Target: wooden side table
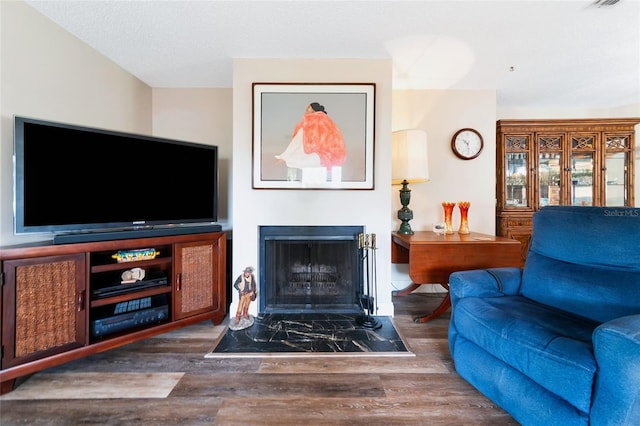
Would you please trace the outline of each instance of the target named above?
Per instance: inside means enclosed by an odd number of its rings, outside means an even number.
[[[403,296],[410,293],[422,284],[439,284],[448,290],[449,275],[456,271],[512,266],[522,267],[521,250],[521,243],[516,240],[473,232],[469,234],[439,234],[429,231],[419,231],[411,235],[403,235],[392,232],[392,246],[391,253],[392,263],[409,263],[409,276],[413,282],[403,290],[393,292],[393,296]],[[440,316],[449,309],[451,305],[448,291],[443,301],[432,313],[415,318],[414,322],[423,323]]]

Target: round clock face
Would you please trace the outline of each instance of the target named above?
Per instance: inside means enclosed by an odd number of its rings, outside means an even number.
[[[468,160],[475,158],[479,155],[483,147],[483,139],[479,132],[473,129],[467,128],[460,130],[453,136],[451,144],[454,154],[461,159]]]

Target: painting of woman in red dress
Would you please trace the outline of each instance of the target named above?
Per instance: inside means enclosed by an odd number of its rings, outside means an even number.
[[[344,139],[340,130],[333,120],[329,117],[323,105],[315,102],[309,104],[301,120],[295,126],[290,143],[284,152],[275,158],[285,161],[288,168],[302,169],[303,173],[302,180],[325,181],[329,180],[333,181],[340,178],[341,168],[345,161],[347,156]],[[305,172],[308,176],[305,180]]]

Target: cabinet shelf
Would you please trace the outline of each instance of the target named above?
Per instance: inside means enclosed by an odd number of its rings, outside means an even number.
[[[154,266],[166,267],[170,266],[171,262],[171,257],[161,257],[159,258],[145,260],[117,263],[100,264],[91,266],[91,273],[97,273],[113,271],[122,271],[138,267],[139,268],[143,268]]]
[[[125,293],[115,296],[106,297],[92,300],[90,304],[91,308],[99,307],[122,302],[139,298],[147,297],[160,294],[166,294],[171,293],[171,285],[163,285],[161,286]]]

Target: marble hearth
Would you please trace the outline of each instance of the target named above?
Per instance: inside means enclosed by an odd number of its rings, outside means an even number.
[[[314,313],[310,314],[272,314],[258,315],[252,327],[236,331],[228,330],[213,350],[204,357],[215,358],[231,354],[235,357],[247,357],[268,355],[273,356],[280,354],[285,356],[317,354],[338,355],[352,354],[384,356],[415,356],[405,345],[398,333],[391,318],[387,317],[380,317],[381,327],[374,330],[361,325],[356,316],[350,315]]]
[[[259,244],[261,269],[259,279],[260,284],[259,307],[260,313],[358,313],[362,311],[359,301],[363,292],[362,266],[358,245],[358,236],[365,231],[363,226],[262,226],[259,232],[260,240]]]

